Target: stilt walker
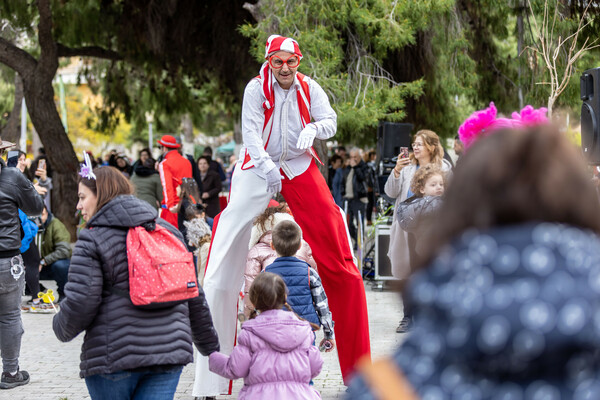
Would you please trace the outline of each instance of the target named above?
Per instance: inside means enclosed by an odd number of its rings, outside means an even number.
[[[323,89],[313,80],[296,71],[303,56],[295,40],[272,34],[267,41],[264,63],[258,76],[249,82],[245,90],[242,109],[242,133],[244,144],[233,176],[228,206],[221,214],[213,235],[204,283],[204,290],[219,337],[222,352],[229,354],[233,349],[235,338],[238,293],[241,287],[253,219],[265,209],[272,195],[279,192],[283,195],[313,252],[329,302],[335,325],[339,359],[345,383],[359,358],[370,355],[370,346],[366,298],[362,279],[354,262],[342,213],[335,203],[326,183],[316,164],[317,157],[312,147],[314,139],[327,139],[335,135],[337,118]],[[193,395],[209,397],[231,392],[229,381],[208,371],[208,358],[197,355],[196,374]]]

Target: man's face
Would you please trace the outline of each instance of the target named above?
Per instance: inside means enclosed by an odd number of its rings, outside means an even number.
[[[41,215],[41,219],[42,223],[45,223],[47,221],[48,217],[48,211],[44,208]]]
[[[464,147],[463,143],[459,140],[455,140],[454,143],[454,149],[455,153],[459,156],[463,156],[462,155],[464,151]]]
[[[359,152],[357,151],[352,151],[350,154],[350,164],[353,166],[355,166],[359,164],[361,160],[361,157]]]
[[[299,63],[298,57],[291,53],[284,51],[278,51],[269,58],[269,65],[272,72],[281,87],[286,90],[290,88],[293,82]],[[296,65],[295,67],[290,68],[289,64]],[[275,68],[280,65],[283,65],[279,68]]]

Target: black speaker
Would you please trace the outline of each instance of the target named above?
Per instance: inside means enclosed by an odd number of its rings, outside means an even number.
[[[407,123],[399,123],[380,121],[379,123],[377,135],[377,159],[385,163],[392,162],[391,159],[397,156],[400,151],[400,147],[410,147],[411,143],[411,139],[410,135],[414,125]]]
[[[390,231],[391,227],[387,225],[378,225],[375,230],[375,271],[374,280],[378,281],[387,280],[395,280],[395,279],[392,273],[392,266],[389,258],[387,255],[390,243]]]
[[[580,97],[583,102],[581,110],[581,130],[582,150],[589,163],[595,165],[600,165],[600,127],[598,123],[600,116],[600,68],[593,68],[585,71],[580,78]]]

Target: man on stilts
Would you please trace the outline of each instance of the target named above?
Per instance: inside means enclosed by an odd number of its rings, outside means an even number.
[[[295,40],[272,34],[266,42],[265,62],[261,68],[259,76],[250,81],[245,90],[242,109],[242,133],[244,145],[233,176],[228,206],[220,215],[213,236],[204,283],[204,290],[219,337],[222,352],[229,354],[233,348],[235,337],[238,293],[241,287],[253,219],[265,210],[273,194],[281,192],[312,249],[329,302],[335,324],[339,360],[345,383],[359,358],[370,355],[368,320],[363,282],[354,261],[342,212],[334,202],[327,185],[316,164],[317,157],[312,147],[314,139],[327,139],[335,135],[337,118],[323,89],[313,80],[296,71],[303,56]],[[208,371],[208,358],[197,355],[196,374],[193,396],[216,396],[230,391],[229,381]]]

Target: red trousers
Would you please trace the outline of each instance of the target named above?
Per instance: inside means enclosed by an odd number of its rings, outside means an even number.
[[[370,356],[370,344],[366,297],[362,278],[354,262],[343,217],[339,208],[335,203],[327,185],[317,166],[313,161],[307,171],[291,180],[284,178],[282,182],[282,194],[303,232],[303,236],[310,246],[328,299],[334,322],[335,335],[342,375],[346,383],[358,360],[365,355]]]
[[[325,181],[313,162],[307,171],[291,180],[284,178],[282,182],[282,193],[303,233],[305,239],[311,246],[328,299],[334,322],[335,335],[342,374],[346,383],[358,360],[364,356],[370,357],[369,329],[364,286],[360,275],[353,261],[346,225],[340,208],[336,205]],[[247,255],[253,219],[265,210],[272,196],[267,191],[266,181],[250,170],[236,169],[232,179],[229,204],[215,220],[203,288],[213,319],[214,326],[218,333],[222,353],[230,354],[234,345],[238,296],[243,280],[243,273]],[[197,355],[193,396],[213,396],[225,393],[231,388],[226,380],[208,371],[208,358]]]

